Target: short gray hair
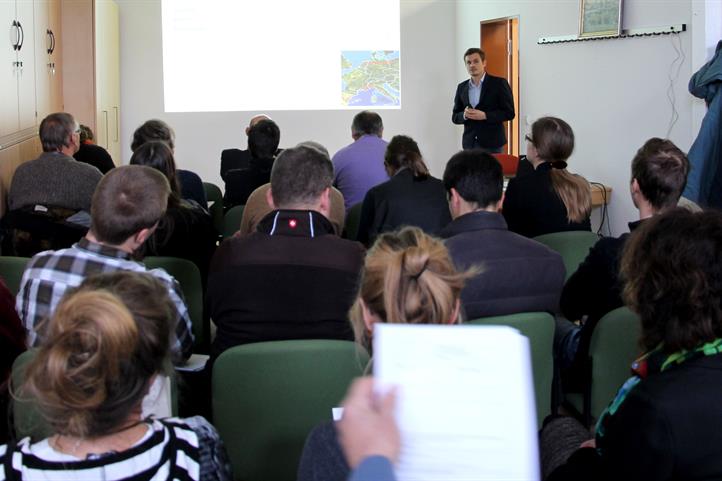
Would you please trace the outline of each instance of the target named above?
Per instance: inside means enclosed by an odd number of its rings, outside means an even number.
[[[69,145],[69,141],[71,136],[79,127],[71,113],[59,112],[53,113],[44,118],[39,127],[39,135],[44,153],[57,151]]]
[[[382,136],[383,128],[383,123],[379,114],[371,111],[362,111],[355,116],[352,122],[351,131],[352,129],[352,135],[356,136],[369,135],[376,135],[380,137]]]
[[[330,160],[316,148],[305,146],[298,146],[283,151],[274,162],[270,179],[273,198],[277,208],[285,208],[290,206],[311,204],[317,201],[325,189],[331,187],[333,180],[333,166]]]

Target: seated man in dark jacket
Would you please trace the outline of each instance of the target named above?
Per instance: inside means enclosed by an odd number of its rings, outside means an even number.
[[[584,320],[581,327],[562,319],[557,324],[556,343],[557,355],[563,368],[574,367],[575,373],[566,373],[577,379],[584,374],[577,372],[586,359],[592,332],[598,320],[608,312],[623,305],[621,297],[622,287],[619,277],[619,262],[626,242],[630,234],[626,232],[619,237],[602,238],[592,247],[586,258],[565,284],[560,301],[561,312],[568,320]],[[675,207],[685,187],[689,166],[686,155],[667,139],[651,138],[638,150],[632,162],[630,192],[635,206],[639,211],[639,220],[628,223],[631,232],[646,219]]]
[[[247,236],[232,238],[223,242],[214,255],[209,274],[207,302],[211,316],[218,328],[211,352],[214,357],[234,345],[263,341],[298,339],[353,339],[346,315],[355,297],[358,277],[363,261],[364,251],[361,244],[338,238],[328,217],[330,210],[330,190],[333,179],[333,166],[328,158],[314,148],[302,146],[285,150],[275,161],[271,174],[268,202],[275,209],[260,221],[257,231]]]
[[[248,198],[255,189],[269,182],[271,170],[280,140],[280,131],[276,123],[269,119],[265,119],[257,122],[250,127],[248,135],[248,149],[250,153],[249,165],[245,168],[227,171],[225,177],[225,185],[224,206],[225,210],[237,205],[245,205]]]
[[[466,269],[472,266],[480,266],[481,272],[468,281],[462,293],[462,300],[468,319],[524,312],[541,311],[556,312],[565,275],[565,269],[560,255],[538,242],[509,231],[503,216],[499,212],[502,202],[503,173],[499,162],[492,156],[479,150],[461,151],[449,159],[442,179],[449,194],[449,205],[453,220],[440,233],[446,240],[446,244],[459,269]]]

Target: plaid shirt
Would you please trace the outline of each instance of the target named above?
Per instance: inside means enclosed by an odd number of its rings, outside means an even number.
[[[169,296],[176,308],[178,316],[176,324],[174,350],[177,358],[187,359],[192,352],[193,340],[190,318],[180,286],[175,279],[162,269],[147,270],[144,264],[131,260],[129,254],[118,249],[89,241],[85,237],[71,248],[39,253],[30,260],[23,275],[21,286],[16,299],[16,308],[24,325],[28,332],[28,343],[32,346],[37,342],[36,325],[53,313],[67,289],[80,285],[85,278],[94,275],[122,270],[151,274],[167,286]]]

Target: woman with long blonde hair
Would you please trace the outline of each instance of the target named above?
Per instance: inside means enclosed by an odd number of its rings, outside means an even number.
[[[531,135],[526,135],[527,145],[527,159],[535,170],[510,180],[506,190],[503,208],[503,213],[510,231],[529,237],[555,232],[579,230],[591,230],[590,218],[591,208],[591,194],[589,182],[580,175],[570,173],[567,169],[567,161],[574,150],[574,134],[570,126],[561,119],[553,117],[542,117],[532,124]]]

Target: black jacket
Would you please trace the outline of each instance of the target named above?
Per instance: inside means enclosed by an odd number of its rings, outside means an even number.
[[[457,86],[452,114],[452,123],[465,125],[462,140],[462,146],[465,150],[473,147],[475,137],[479,141],[480,145],[487,148],[497,148],[506,144],[506,137],[503,122],[511,120],[515,117],[515,111],[511,88],[504,78],[492,76],[487,73],[483,80],[479,102],[476,106],[470,105],[468,92],[469,86],[469,80],[462,82]],[[466,107],[470,107],[486,112],[487,120],[478,120],[464,119],[463,113]]]
[[[406,168],[399,171],[388,181],[371,188],[367,193],[363,202],[357,239],[366,245],[370,245],[380,233],[394,230],[402,226],[417,226],[429,234],[438,235],[443,227],[451,220],[445,189],[441,180],[430,176],[422,178],[414,177],[412,171]]]
[[[474,265],[482,267],[483,271],[467,282],[462,293],[462,300],[468,320],[484,317],[526,312],[543,311],[554,313],[558,311],[559,296],[565,277],[565,269],[560,255],[542,244],[509,231],[503,217],[499,213],[480,211],[464,215],[454,220],[440,232],[459,270],[465,270]]]
[[[580,222],[569,222],[567,218],[567,210],[561,199],[554,190],[551,179],[551,164],[544,162],[538,166],[534,171],[510,180],[505,193],[505,198],[503,206],[503,214],[510,230],[527,237],[535,237],[543,234],[566,231],[584,230],[591,231],[591,225],[589,217]]]
[[[247,168],[232,170],[226,173],[225,182],[225,192],[223,201],[224,211],[236,205],[245,205],[250,195],[254,190],[263,185],[270,182],[270,174],[274,159],[267,159],[261,160],[252,158]]]

